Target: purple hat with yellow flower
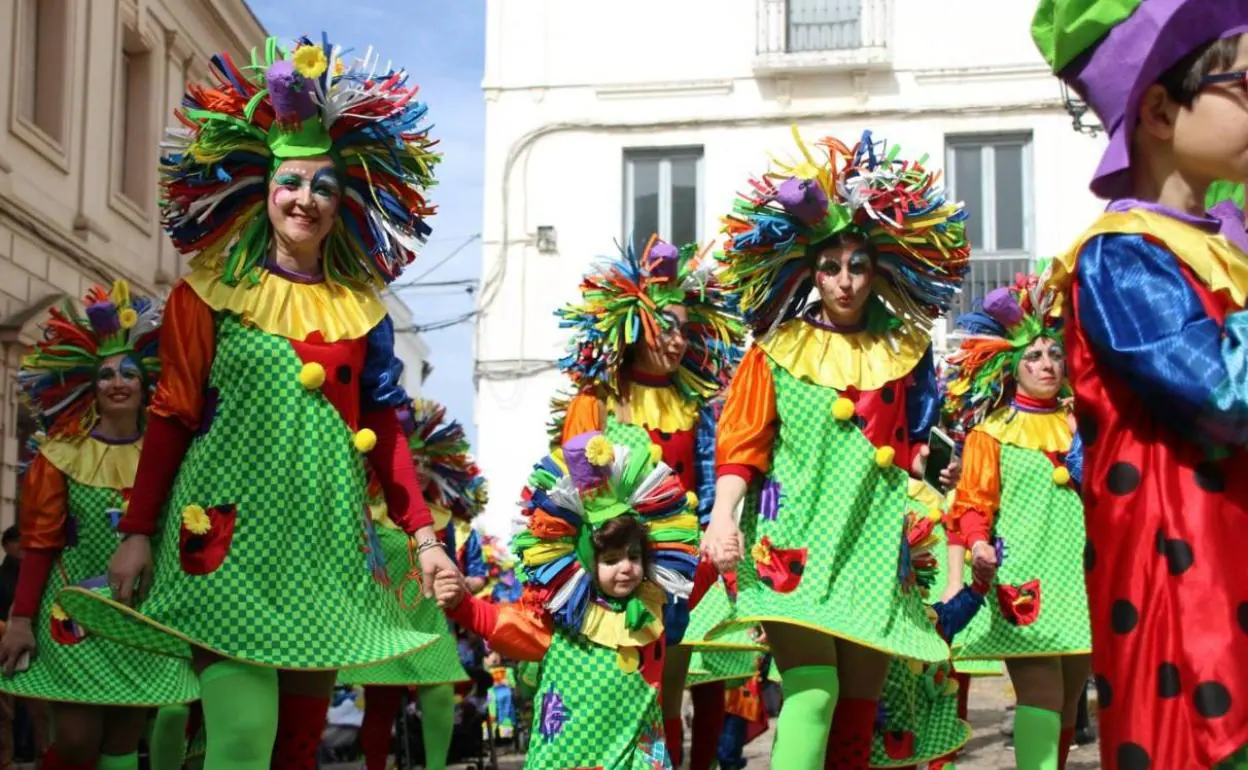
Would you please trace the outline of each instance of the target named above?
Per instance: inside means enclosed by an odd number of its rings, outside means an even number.
[[[1090,105],[1109,134],[1109,142],[1090,186],[1095,195],[1108,199],[1127,197],[1130,192],[1131,143],[1137,119],[1138,106],[1145,90],[1177,63],[1202,45],[1248,32],[1248,0],[1041,0],[1032,23],[1032,37],[1053,71]]]

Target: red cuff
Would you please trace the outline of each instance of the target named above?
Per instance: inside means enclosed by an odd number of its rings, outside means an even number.
[[[706,593],[715,583],[719,575],[714,565],[710,560],[704,558],[698,563],[694,578],[694,583],[689,600],[689,606],[690,612],[695,608]]]
[[[946,534],[946,541],[948,545],[965,547],[967,544],[965,536],[961,531],[956,531],[950,526],[946,526],[945,530]]]
[[[725,476],[736,476],[746,481],[747,485],[752,484],[760,474],[760,471],[752,466],[740,464],[724,464],[718,466],[716,470],[716,477],[721,478]]]
[[[970,587],[972,591],[981,596],[986,596],[991,588],[990,584],[985,582],[980,582],[977,580],[973,580]]]
[[[385,408],[380,410],[365,412],[361,417],[361,426],[373,430],[377,439],[375,447],[367,456],[370,463],[382,488],[390,518],[407,534],[412,535],[419,529],[433,524],[432,515],[421,493],[421,485],[395,409]]]
[[[179,419],[149,413],[138,470],[125,515],[120,520],[117,529],[120,533],[150,535],[156,533],[161,512],[194,435]]]
[[[46,584],[60,551],[49,549],[25,549],[20,563],[18,579],[13,603],[10,614],[13,617],[33,618],[41,603]]]
[[[493,635],[496,628],[500,609],[498,605],[482,601],[470,595],[466,595],[457,607],[447,612],[447,616],[456,623],[488,641]]]
[[[971,509],[963,512],[956,522],[957,533],[961,535],[963,544],[969,548],[982,541],[988,541],[990,537],[988,518],[977,510]]]

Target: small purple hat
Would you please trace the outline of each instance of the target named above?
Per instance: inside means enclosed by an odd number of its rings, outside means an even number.
[[[313,97],[315,92],[312,79],[305,77],[296,71],[293,61],[285,59],[273,63],[266,72],[265,80],[278,123],[284,127],[297,128],[303,121],[318,114],[318,109]]]
[[[675,246],[662,240],[655,239],[645,257],[644,263],[650,276],[657,278],[664,278],[675,279],[679,271],[679,251]]]
[[[1008,331],[1018,325],[1024,319],[1024,313],[1010,287],[1000,287],[990,291],[983,299],[983,312],[999,323]]]
[[[609,480],[612,469],[611,462],[600,462],[603,458],[595,456],[603,441],[607,441],[600,431],[592,431],[577,435],[563,444],[563,458],[569,474],[578,490],[594,489]],[[608,450],[613,449],[608,441],[607,446]]]
[[[776,193],[776,199],[789,214],[799,219],[805,224],[814,226],[828,217],[828,200],[826,194],[818,182],[790,177],[780,184]]]
[[[1107,199],[1130,197],[1130,151],[1140,100],[1145,90],[1185,56],[1206,43],[1248,32],[1248,0],[1142,0],[1133,13],[1111,29],[1102,40],[1059,72],[1059,76],[1071,85],[1096,113],[1109,136],[1109,145],[1103,155],[1090,186],[1095,195]]]

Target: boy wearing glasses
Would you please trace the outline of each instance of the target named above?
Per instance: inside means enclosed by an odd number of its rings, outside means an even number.
[[[1033,36],[1052,69],[1095,110],[1110,139],[1090,188],[1110,203],[1101,218],[1052,267],[1052,280],[1065,292],[1069,359],[1079,428],[1085,448],[1084,489],[1088,541],[1085,555],[1104,768],[1125,770],[1248,767],[1248,590],[1248,452],[1248,266],[1242,212],[1220,218],[1205,212],[1206,190],[1215,179],[1248,180],[1248,0],[1042,0],[1033,22]]]

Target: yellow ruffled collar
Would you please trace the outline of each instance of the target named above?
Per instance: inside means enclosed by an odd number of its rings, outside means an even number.
[[[682,397],[673,385],[655,386],[629,381],[626,390],[626,400],[628,407],[628,423],[668,433],[692,429],[696,422],[699,408],[696,403]],[[607,413],[616,414],[621,401],[610,395],[607,400]]]
[[[637,590],[637,594],[653,619],[646,625],[634,631],[627,628],[625,612],[610,609],[592,600],[587,607],[580,632],[588,640],[600,646],[612,649],[644,647],[658,639],[664,630],[662,619],[666,596],[661,588],[647,580],[642,583]]]
[[[976,428],[1002,443],[1043,452],[1068,452],[1073,440],[1073,432],[1070,427],[1068,410],[1063,408],[1052,412],[1035,412],[1019,410],[1012,406],[1006,406],[995,411]]]
[[[215,311],[228,311],[241,317],[243,321],[268,333],[294,340],[303,340],[318,330],[326,342],[362,338],[386,316],[386,309],[376,292],[370,289],[361,290],[325,282],[305,283],[292,280],[267,270],[261,271],[259,281],[253,284],[246,278],[234,286],[226,285],[215,271],[196,270],[184,279],[200,298]]]
[[[76,439],[52,439],[42,444],[38,450],[51,464],[71,479],[83,485],[121,490],[133,486],[142,445],[142,438],[126,444],[111,444],[89,436]]]
[[[1248,258],[1221,235],[1213,234],[1191,224],[1170,216],[1140,208],[1136,208],[1126,211],[1105,213],[1081,236],[1073,249],[1055,259],[1052,266],[1052,282],[1063,291],[1074,277],[1079,252],[1086,241],[1098,235],[1111,233],[1128,234],[1146,234],[1162,240],[1182,263],[1187,265],[1200,280],[1213,291],[1222,293],[1242,308],[1248,298]]]
[[[851,387],[864,391],[876,390],[909,374],[922,358],[930,344],[929,336],[920,330],[904,328],[884,335],[861,332],[843,333],[823,328],[805,319],[789,320],[769,337],[757,343],[772,360],[796,379],[841,391]]]

